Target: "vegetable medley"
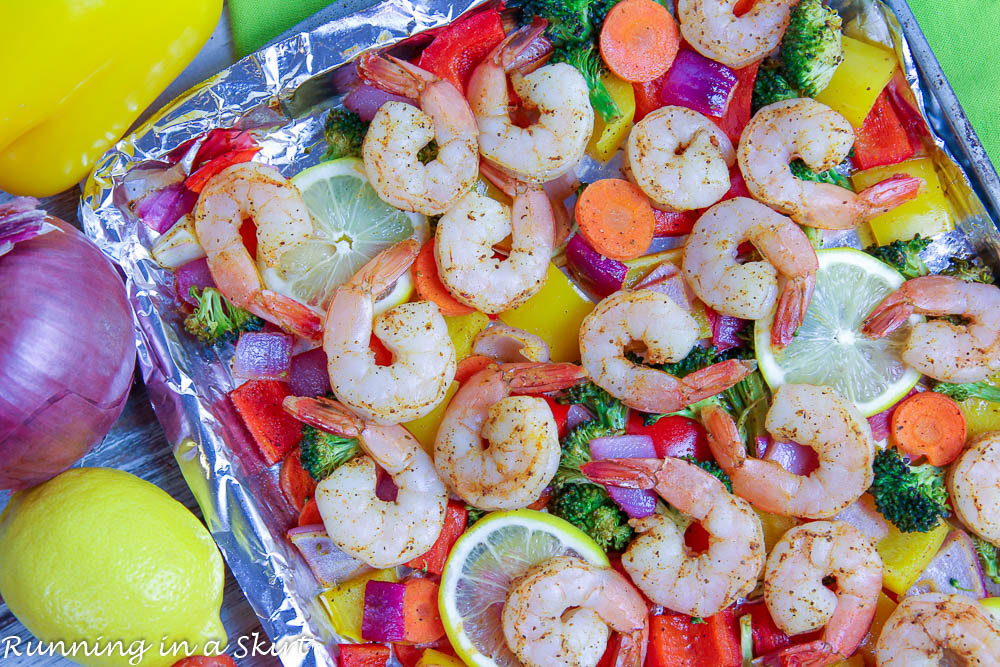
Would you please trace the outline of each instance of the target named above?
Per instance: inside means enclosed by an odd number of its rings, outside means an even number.
[[[372,52],[358,58],[355,87],[326,119],[327,161],[287,180],[260,160],[253,132],[217,129],[172,156],[192,166],[140,193],[130,205],[158,236],[152,255],[176,274],[185,330],[208,346],[235,343],[230,399],[299,519],[287,534],[314,574],[345,666],[404,665],[901,665],[948,654],[1000,663],[998,546],[1000,542],[1000,294],[989,268],[969,252],[953,252],[959,237],[930,150],[930,136],[891,49],[859,38],[823,0],[782,3],[628,0],[517,0],[464,16],[439,32],[412,62]]]

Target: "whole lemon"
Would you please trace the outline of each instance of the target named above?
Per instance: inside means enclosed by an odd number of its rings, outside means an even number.
[[[126,472],[102,468],[75,468],[33,488],[15,493],[0,518],[0,593],[15,616],[41,641],[86,642],[91,655],[85,656],[82,647],[72,659],[84,665],[138,665],[153,667],[172,664],[183,656],[221,650],[227,640],[219,616],[224,584],[224,566],[218,550],[204,526],[182,505],[159,488]],[[139,648],[145,646],[141,660],[136,659]]]

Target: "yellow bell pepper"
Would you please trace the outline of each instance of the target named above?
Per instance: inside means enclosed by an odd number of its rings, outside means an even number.
[[[600,114],[595,113],[595,120],[593,132],[586,151],[600,162],[607,162],[619,148],[625,140],[632,126],[636,107],[634,90],[632,84],[619,78],[609,72],[600,77],[602,81],[621,112],[621,116],[609,123],[604,121]]]
[[[460,385],[456,382],[452,382],[447,391],[444,399],[428,414],[415,420],[402,424],[421,444],[428,453],[432,453],[437,432],[443,419],[444,413]]]
[[[4,74],[4,90],[0,104],[0,189],[16,195],[48,196],[71,187],[87,175],[96,159],[131,126],[137,117],[191,61],[217,26],[223,0],[87,0],[49,0],[42,2],[3,2],[4,21],[8,26],[0,59],[0,69]]]
[[[550,263],[545,284],[541,290],[520,306],[500,314],[498,319],[507,324],[537,335],[545,341],[549,348],[551,360],[555,362],[573,362],[579,360],[579,329],[583,320],[596,305],[582,292],[554,265]]]
[[[388,582],[397,582],[398,578],[394,569],[377,570],[357,577],[325,591],[320,594],[320,602],[328,613],[331,623],[338,634],[358,642],[363,641],[361,635],[363,615],[365,584],[370,580]]]
[[[1000,431],[1000,403],[992,402],[977,398],[970,398],[958,403],[966,421],[967,433],[970,438],[991,431]],[[984,380],[989,386],[1000,387],[1000,372]]]
[[[760,519],[763,532],[765,547],[765,553],[770,553],[777,542],[787,531],[799,523],[794,517],[790,517],[773,514],[754,508]]]
[[[882,91],[892,78],[898,63],[895,53],[885,47],[874,45],[845,36],[842,39],[844,60],[837,69],[827,87],[816,96],[817,100],[827,105],[844,116],[854,128],[860,128]]]
[[[987,609],[997,622],[1000,622],[1000,597],[990,597],[979,600],[983,607]]]
[[[942,520],[936,527],[925,533],[914,532],[902,533],[893,524],[888,523],[889,534],[875,546],[883,561],[883,586],[900,596],[912,586],[917,578],[937,553],[949,531],[949,525]]]
[[[876,609],[868,632],[857,653],[862,655],[865,665],[876,665],[875,648],[879,637],[889,617],[896,608],[898,604],[881,591],[876,602]]]
[[[433,649],[426,649],[416,664],[416,667],[465,667],[465,663],[457,658]]]
[[[923,179],[924,184],[915,198],[867,222],[876,242],[881,246],[896,240],[908,240],[918,233],[925,238],[953,230],[954,226],[945,194],[931,158],[921,157],[890,165],[857,172],[851,178],[853,185],[859,191],[897,174],[905,174]]]
[[[474,338],[489,325],[489,317],[479,311],[475,311],[464,315],[454,316],[445,316],[445,320],[449,334],[456,351],[456,360],[460,361],[471,355]]]
[[[865,667],[864,657],[857,653],[847,659],[836,662],[830,667]]]

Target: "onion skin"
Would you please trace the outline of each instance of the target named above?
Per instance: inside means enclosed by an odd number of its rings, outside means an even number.
[[[47,220],[61,229],[21,243],[0,259],[0,311],[3,315],[0,334],[0,489],[22,489],[44,481],[70,467],[104,437],[124,408],[132,381],[136,355],[131,311],[120,276],[99,250],[72,225],[51,217]]]

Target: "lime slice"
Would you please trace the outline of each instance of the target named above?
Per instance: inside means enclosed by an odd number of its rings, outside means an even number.
[[[508,590],[514,580],[536,565],[558,555],[576,556],[596,565],[607,567],[609,562],[604,552],[590,537],[564,520],[532,509],[492,513],[479,521],[455,543],[442,575],[439,597],[439,608],[444,625],[452,646],[466,663],[478,667],[520,667],[520,663],[506,645],[501,626],[501,614]]]
[[[282,253],[279,267],[262,268],[262,276],[268,288],[291,297],[323,312],[336,287],[344,283],[368,260],[382,250],[408,238],[415,238],[423,243],[430,235],[426,216],[399,210],[383,202],[368,182],[361,159],[346,158],[322,163],[296,174],[291,181],[299,190],[309,210],[314,226],[313,238]],[[411,276],[407,272],[376,305],[377,313],[410,299],[413,289]]]
[[[773,315],[757,321],[755,328],[756,355],[761,372],[772,389],[786,383],[801,383],[830,386],[854,402],[863,415],[870,416],[886,409],[903,397],[919,380],[920,373],[904,364],[900,356],[911,327],[903,326],[886,338],[874,340],[861,333],[861,324],[877,304],[904,282],[904,277],[890,267],[867,254],[851,248],[835,248],[817,251],[819,263],[814,294],[802,325],[785,350],[776,351],[771,348],[770,339]],[[921,321],[920,316],[912,316],[910,324]]]

